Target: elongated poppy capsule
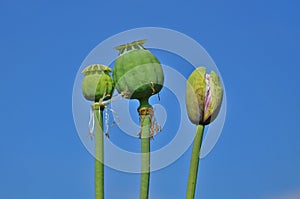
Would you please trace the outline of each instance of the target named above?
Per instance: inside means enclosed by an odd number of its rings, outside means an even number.
[[[222,100],[223,96],[223,90],[221,82],[218,75],[213,70],[208,75],[205,67],[199,67],[194,70],[188,79],[186,87],[186,106],[189,118],[192,123],[197,125],[199,124],[206,125],[212,122],[217,116],[221,107]]]

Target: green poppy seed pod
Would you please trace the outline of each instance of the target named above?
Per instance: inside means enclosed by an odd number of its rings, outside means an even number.
[[[223,90],[221,82],[218,75],[213,71],[209,74],[206,73],[206,67],[199,67],[194,70],[187,80],[186,91],[186,105],[189,118],[192,123],[197,125],[201,124],[202,125],[206,125],[212,122],[217,116],[221,107],[222,100],[223,96]]]
[[[114,87],[114,84],[112,79],[109,73],[113,70],[107,66],[99,64],[92,64],[85,68],[81,73],[85,76],[82,83],[82,92],[84,96],[87,100],[98,102],[100,100],[107,100],[111,98]]]
[[[149,97],[157,93],[161,90],[163,86],[164,78],[162,67],[159,61],[149,50],[145,49],[143,45],[147,40],[140,40],[134,42],[122,45],[115,48],[117,50],[119,50],[119,55],[115,62],[114,67],[114,81],[117,89],[119,93],[123,95],[123,97],[130,99],[138,99],[141,101],[146,100],[147,102]]]

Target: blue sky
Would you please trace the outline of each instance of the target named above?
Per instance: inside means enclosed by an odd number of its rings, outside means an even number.
[[[297,195],[300,191],[300,154],[298,118],[300,96],[298,87],[300,31],[298,2],[294,0],[280,1],[252,1],[242,2],[237,0],[219,1],[147,1],[143,0],[111,1],[60,1],[32,0],[28,1],[0,0],[0,42],[1,70],[0,89],[1,93],[0,114],[1,123],[0,166],[0,198],[16,199],[21,198],[32,199],[93,198],[93,158],[87,151],[77,135],[72,116],[72,92],[74,80],[78,69],[83,60],[96,45],[110,36],[128,29],[147,26],[155,26],[169,28],[182,32],[198,41],[208,52],[216,63],[222,75],[226,87],[227,99],[227,118],[221,137],[213,150],[201,163],[196,198],[217,199],[221,198],[232,199],[287,199],[289,195]],[[150,199],[184,199],[191,150],[189,149],[180,159],[170,166],[151,174]],[[129,198],[137,198],[139,190],[139,175],[123,173],[107,168],[106,173],[106,194],[108,199]],[[117,135],[117,128],[111,131]],[[165,62],[173,63],[171,58]],[[169,131],[176,127],[169,126]]]

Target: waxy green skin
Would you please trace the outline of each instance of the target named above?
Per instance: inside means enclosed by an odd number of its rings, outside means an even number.
[[[186,87],[186,106],[189,118],[192,123],[197,125],[199,124],[206,125],[212,122],[217,116],[219,112],[221,106],[223,95],[223,90],[221,82],[217,74],[213,71],[211,71],[210,76],[211,101],[207,110],[204,110],[205,105],[206,75],[206,67],[199,67],[191,73],[188,79]]]
[[[186,195],[186,199],[194,199],[196,187],[200,153],[205,125],[211,123],[217,116],[219,112],[221,106],[223,95],[223,90],[221,82],[217,74],[213,70],[208,76],[206,73],[206,67],[199,67],[195,69],[189,77],[186,86],[186,105],[189,118],[191,122],[197,126],[197,130],[193,144],[193,146],[190,164],[190,168]]]
[[[162,67],[159,61],[149,50],[145,49],[142,45],[146,40],[141,40],[133,43],[116,47],[117,50],[120,50],[120,54],[115,62],[114,69],[114,81],[117,89],[119,93],[124,94],[125,98],[133,99],[146,100],[151,96],[157,93],[161,90],[163,86],[164,78]],[[139,45],[140,49],[135,49],[134,47]],[[121,52],[125,49],[129,51],[123,53]]]
[[[98,64],[94,64],[85,68],[82,72],[85,75],[84,79],[82,83],[82,92],[84,96],[87,100],[98,102],[100,99],[105,100],[107,100],[111,98],[114,87],[114,83],[110,75],[108,74],[113,71],[108,67],[104,65]]]
[[[141,40],[116,47],[115,49],[120,51],[119,55],[114,66],[114,80],[117,90],[124,98],[131,99],[139,99],[140,105],[138,109],[140,114],[141,130],[140,134],[141,142],[141,149],[142,155],[141,166],[140,195],[140,199],[148,199],[150,174],[150,132],[152,116],[149,112],[145,114],[141,114],[140,110],[152,109],[151,105],[149,104],[148,99],[153,95],[160,92],[163,86],[164,78],[162,67],[158,59],[149,51],[142,46],[147,40]]]
[[[114,87],[113,81],[109,73],[113,71],[107,66],[99,64],[92,64],[85,68],[82,72],[85,76],[82,83],[82,92],[84,96],[87,100],[96,102],[92,105],[92,109],[94,113],[95,123],[95,181],[94,179],[95,187],[95,199],[104,199],[104,166],[103,162],[104,158],[103,123],[103,113],[104,105],[102,104],[102,100],[106,100],[111,98]]]

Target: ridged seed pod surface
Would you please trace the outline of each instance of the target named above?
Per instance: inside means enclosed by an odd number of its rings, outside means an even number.
[[[147,99],[151,96],[159,92],[162,88],[164,80],[163,72],[162,67],[158,59],[148,50],[143,47],[145,40],[138,41],[116,47],[116,49],[120,51],[119,55],[115,62],[114,69],[114,81],[117,89],[119,93],[123,94],[124,98],[137,99]]]
[[[114,88],[114,83],[110,75],[108,74],[113,71],[108,67],[104,65],[98,64],[94,64],[85,68],[82,72],[85,76],[82,83],[82,92],[84,96],[87,100],[98,102],[101,99],[105,100],[110,99]]]

